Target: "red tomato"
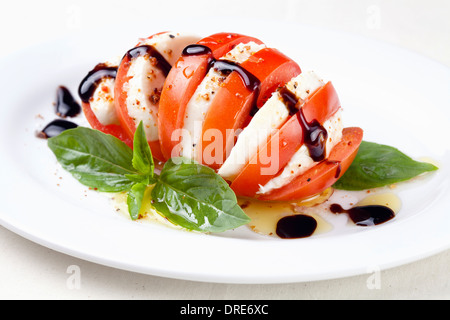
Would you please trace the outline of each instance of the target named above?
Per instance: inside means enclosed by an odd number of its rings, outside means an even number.
[[[162,91],[159,109],[159,135],[162,153],[166,159],[179,155],[179,150],[175,150],[179,145],[180,139],[179,130],[183,128],[186,107],[197,88],[207,74],[210,61],[215,58],[220,57],[229,51],[236,45],[240,43],[247,43],[253,41],[261,45],[261,40],[243,35],[226,33],[219,33],[210,36],[199,41],[197,44],[208,47],[211,51],[202,54],[188,55],[180,57],[173,67],[168,76]]]
[[[116,124],[106,125],[101,124],[93,112],[89,103],[82,102],[82,108],[85,116],[92,128],[100,131],[106,134],[109,134],[114,136],[126,143],[129,147],[133,148],[133,139],[129,136],[127,131],[121,126]]]
[[[259,185],[264,185],[275,176],[284,167],[303,144],[303,130],[298,120],[297,115],[294,115],[270,138],[265,145],[260,146],[256,155],[253,156],[233,182],[230,187],[240,196],[253,197],[259,189]],[[322,124],[340,108],[340,103],[336,92],[331,82],[328,82],[309,97],[302,108],[304,114],[307,121],[315,119]],[[276,169],[270,170],[274,174],[269,174],[264,168],[276,165]],[[271,150],[275,147],[275,151]],[[270,164],[266,163],[270,160]]]
[[[342,140],[333,148],[328,158],[295,179],[287,185],[281,188],[274,190],[267,194],[257,197],[262,201],[292,201],[304,199],[316,194],[332,186],[346,171],[353,161],[357,153],[363,137],[363,130],[359,128],[356,127],[352,128],[344,128]]]
[[[257,102],[257,107],[260,109],[276,90],[278,87],[282,86],[301,73],[301,68],[297,63],[276,49],[270,48],[264,48],[253,55],[241,65],[261,81],[261,85],[259,95]]]
[[[229,147],[234,145],[235,131],[246,127],[251,118],[250,110],[255,107],[261,108],[275,90],[301,73],[300,67],[293,61],[275,49],[263,49],[253,55],[245,62],[227,69],[230,73],[215,94],[209,110],[206,114],[202,129],[203,134],[200,159],[203,163],[217,170],[228,155]],[[292,157],[304,143],[302,126],[299,121],[298,114],[289,118],[267,142],[261,146],[257,154],[250,160],[230,186],[238,196],[253,197],[269,201],[297,200],[316,194],[332,185],[347,169],[353,160],[361,142],[363,131],[358,128],[344,128],[342,141],[333,148],[328,159],[322,161],[313,168],[295,179],[288,185],[264,195],[257,195],[259,188],[278,175]],[[194,54],[186,54],[180,57],[168,75],[161,94],[158,123],[161,152],[165,159],[180,155],[180,141],[186,115],[186,108],[194,93],[205,77],[211,65],[240,43],[247,43],[251,41],[261,44],[261,40],[237,34],[219,33],[203,39],[197,42],[201,49],[206,47],[211,50],[200,50]],[[307,122],[315,120],[322,124],[340,108],[340,103],[333,85],[329,82],[310,95],[303,105],[302,112]],[[277,157],[276,170],[267,176],[262,169],[267,166],[262,161],[261,153]],[[256,79],[257,87],[250,85],[246,79]],[[280,152],[272,155],[273,147]],[[216,135],[208,135],[209,131],[214,130]],[[274,164],[273,158],[269,158],[270,163]]]
[[[245,43],[254,42],[258,44],[263,44],[263,42],[256,38],[234,33],[217,33],[205,38],[201,39],[197,44],[205,46],[211,49],[214,59],[218,59],[225,55],[226,53],[230,51],[237,45],[241,43]]]
[[[127,75],[128,71],[130,67],[130,62],[128,57],[124,57],[118,70],[115,87],[115,95],[116,111],[119,117],[121,123],[128,133],[129,136],[134,136],[137,126],[134,120],[130,117],[128,113],[127,102],[127,91],[123,89],[126,84],[130,79]],[[164,158],[161,152],[159,141],[155,140],[156,141],[148,141],[152,152],[153,157],[158,160],[162,161]],[[156,106],[152,106],[150,112],[156,115],[158,114],[158,107]]]
[[[176,131],[183,128],[184,118],[186,107],[190,99],[208,71],[208,65],[211,54],[204,54],[202,55],[193,55],[180,58],[173,67],[167,78],[161,94],[159,109],[158,126],[161,149],[165,159],[169,159],[174,155],[179,155],[179,150],[174,150],[180,141]]]
[[[115,96],[116,108],[121,124],[127,131],[130,136],[134,136],[137,125],[136,121],[130,117],[127,103],[129,82],[131,78],[128,76],[128,72],[133,61],[133,58],[127,53],[122,60],[117,73],[115,88]],[[144,92],[145,95],[151,97],[151,102],[147,104],[147,101],[138,101],[141,107],[145,103],[144,110],[152,115],[155,121],[155,125],[158,125],[159,101],[160,97],[158,92],[162,89],[156,87],[148,92]],[[157,63],[162,74],[153,72],[158,83],[161,83],[161,78],[157,77],[164,77],[164,82],[167,73],[171,66],[157,50],[153,50],[153,51],[141,53],[148,55],[150,63]],[[154,158],[161,161],[165,160],[165,157],[163,156],[158,138],[148,141]],[[145,44],[145,40],[143,40],[134,48],[137,48]],[[161,32],[146,39],[150,39],[155,36],[164,34],[168,32]],[[138,90],[150,90],[144,87]]]
[[[224,162],[228,154],[235,142],[235,132],[239,129],[243,128],[248,122],[251,110],[255,104],[261,107],[273,93],[277,87],[282,86],[302,72],[298,64],[277,50],[269,48],[265,48],[257,52],[240,66],[259,82],[259,87],[256,91],[246,87],[238,72],[233,72],[229,75],[216,94],[205,119],[203,127],[203,136],[205,139],[205,133],[212,129],[218,130],[219,135],[215,138],[223,137],[223,141],[219,144],[217,140],[209,141],[203,139],[202,144],[202,156],[203,163],[217,170]],[[222,146],[222,150],[214,150],[214,146]],[[215,151],[214,155],[210,155],[211,151]]]

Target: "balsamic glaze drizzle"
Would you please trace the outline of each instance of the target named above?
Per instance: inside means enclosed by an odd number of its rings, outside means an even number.
[[[289,90],[285,87],[281,87],[278,91],[284,103],[288,109],[289,111],[289,115],[292,116],[296,114],[300,110],[297,107],[299,100],[296,95]]]
[[[42,131],[37,134],[37,137],[44,139],[48,139],[49,138],[54,137],[66,130],[71,129],[78,127],[78,125],[72,122],[66,120],[58,119],[49,123]]]
[[[313,234],[317,227],[317,221],[313,217],[306,215],[301,214],[299,215],[288,216],[279,220],[277,224],[276,231],[277,235],[281,238],[287,239],[302,238],[308,237]]]
[[[152,63],[156,66],[163,72],[166,77],[172,68],[170,64],[153,46],[147,45],[143,45],[130,49],[126,54],[129,60],[134,59],[141,56],[148,56],[152,59]]]
[[[339,178],[340,175],[342,171],[342,166],[340,161],[332,160],[327,160],[328,163],[335,164],[337,165],[336,174],[335,172],[335,177],[336,179]]]
[[[315,119],[311,122],[307,122],[304,115],[303,110],[300,109],[300,112],[297,113],[297,117],[303,129],[304,135],[304,142],[308,149],[310,155],[313,160],[317,162],[325,159],[326,151],[326,143],[328,134],[325,128]]]
[[[210,48],[203,45],[194,44],[186,46],[182,52],[182,56],[189,56],[204,55],[208,54],[212,56],[212,52]]]
[[[209,67],[214,69],[216,71],[220,72],[225,75],[229,75],[234,71],[238,73],[242,80],[246,88],[251,91],[256,92],[255,96],[258,96],[260,87],[260,83],[259,79],[238,64],[230,61],[224,60],[212,60]]]
[[[69,117],[74,117],[78,115],[81,111],[81,107],[77,101],[76,102],[74,98],[71,93],[67,88],[63,86],[59,86],[57,90],[56,101],[56,114],[60,117],[64,118]]]
[[[279,90],[280,96],[288,109],[291,116],[296,116],[303,130],[303,135],[304,143],[308,149],[310,155],[313,160],[317,162],[325,159],[326,151],[326,143],[328,136],[326,129],[315,119],[309,122],[306,119],[301,105],[304,101],[295,97],[297,96],[285,87],[284,87]]]
[[[217,60],[213,58],[211,49],[206,46],[196,44],[187,46],[183,51],[181,56],[209,55],[208,70],[212,68],[213,69],[221,73],[225,76],[227,76],[233,72],[237,72],[244,84],[246,88],[250,91],[255,92],[254,105],[250,112],[250,116],[254,116],[259,109],[256,106],[257,98],[259,94],[261,84],[259,79],[240,65],[234,62],[225,60]]]
[[[87,76],[81,81],[78,91],[79,96],[83,102],[88,103],[94,94],[95,91],[100,83],[103,79],[108,78],[115,79],[117,74],[117,67],[110,67],[105,64],[101,63],[96,66],[93,70],[89,72]]]
[[[352,221],[359,226],[371,226],[378,225],[385,222],[390,220],[395,217],[395,213],[391,208],[381,205],[377,205],[357,206],[347,210],[345,210],[338,204],[332,204],[330,207],[330,211],[334,213],[347,213]]]

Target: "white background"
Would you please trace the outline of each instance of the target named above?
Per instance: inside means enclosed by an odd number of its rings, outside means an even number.
[[[316,1],[290,0],[261,0],[255,1],[229,0],[223,4],[217,0],[127,1],[48,1],[17,1],[2,4],[0,15],[0,58],[28,46],[83,30],[93,30],[92,37],[101,36],[101,32],[108,32],[108,25],[115,23],[125,23],[137,20],[151,22],[152,18],[199,18],[206,15],[244,19],[247,17],[289,21],[335,29],[358,34],[402,46],[450,66],[450,2],[443,0],[390,0],[320,0]],[[0,299],[7,299],[450,299],[450,250],[423,260],[375,274],[371,273],[364,275],[341,279],[303,283],[264,285],[241,285],[205,283],[167,279],[128,272],[98,265],[61,254],[26,240],[0,226]],[[70,278],[73,268],[81,273],[80,286],[73,287]],[[151,29],[148,34],[160,31]],[[374,280],[379,281],[374,288]],[[136,35],[143,34],[141,29]]]

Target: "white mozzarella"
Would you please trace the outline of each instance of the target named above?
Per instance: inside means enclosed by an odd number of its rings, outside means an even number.
[[[245,165],[250,159],[258,151],[258,147],[263,143],[267,141],[268,137],[272,135],[286,120],[289,116],[289,112],[277,91],[272,96],[255,115],[249,124],[241,133],[238,137],[236,144],[232,149],[228,157],[217,173],[227,180],[233,181]]]
[[[280,174],[272,179],[266,184],[259,189],[258,194],[265,194],[275,189],[281,188],[291,182],[295,178],[318,164],[310,156],[307,148],[304,144],[293,156]],[[340,109],[322,125],[326,129],[328,136],[326,144],[326,157],[328,157],[332,149],[342,138],[343,124],[341,116],[341,109]]]
[[[267,47],[263,44],[258,44],[254,42],[251,42],[247,43],[241,43],[237,45],[230,51],[220,58],[222,60],[232,61],[238,64],[241,64],[250,58],[250,56],[263,49]]]
[[[246,164],[258,151],[258,147],[268,139],[289,117],[289,111],[277,90],[272,96],[255,115],[249,124],[242,132],[239,136],[235,146],[232,149],[229,156],[217,173],[229,181],[233,181]],[[286,86],[298,98],[304,100],[317,89],[323,86],[324,82],[312,70],[301,74],[290,81]]]
[[[105,78],[100,82],[91,99],[90,102],[91,109],[97,118],[100,123],[104,125],[120,124],[119,120],[116,113],[114,101],[114,88],[115,80],[110,78]]]
[[[114,99],[114,91],[115,79],[107,78],[103,78],[100,82],[95,91],[90,101],[90,105],[91,109],[101,124],[106,125],[116,124],[120,124],[115,108]],[[120,57],[115,58],[103,63],[109,67],[118,67],[120,61]]]
[[[198,160],[199,156],[200,144],[202,136],[202,128],[207,113],[211,105],[215,95],[220,88],[221,84],[226,78],[219,72],[211,68],[197,89],[187,105],[183,128],[184,134],[181,143],[181,156],[193,159]],[[224,56],[221,59],[239,63],[246,61],[252,55],[264,48],[266,46],[250,42],[246,44],[239,44]]]
[[[170,65],[174,65],[180,56],[184,48],[189,45],[197,42],[201,39],[196,35],[183,33],[173,32],[167,32],[153,36],[149,39],[141,39],[139,45],[148,45],[154,47],[167,61]]]
[[[129,81],[126,89],[127,93],[126,103],[129,116],[136,122],[136,127],[142,120],[148,141],[158,141],[158,106],[160,94],[165,80],[165,74],[158,68],[152,65],[149,61],[149,57],[141,56],[134,59],[130,66],[128,73]]]
[[[158,108],[160,95],[166,78],[164,72],[155,66],[151,58],[147,56],[140,56],[133,59],[127,74],[129,81],[124,87],[127,93],[126,103],[129,116],[134,120],[136,127],[142,120],[144,128],[148,141],[159,141],[158,132]],[[167,32],[162,34],[156,35],[149,39],[142,39],[139,45],[149,45],[154,47],[167,61],[171,66],[175,63],[181,54],[183,49],[190,44],[197,42],[200,39],[196,36],[183,34],[172,32]]]
[[[319,88],[324,85],[324,81],[313,71],[307,71],[302,73],[298,76],[294,78],[286,84],[286,88],[296,95],[300,99],[304,100],[311,94]]]

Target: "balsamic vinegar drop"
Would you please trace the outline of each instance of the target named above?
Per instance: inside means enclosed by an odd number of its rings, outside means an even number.
[[[78,125],[72,122],[66,120],[58,119],[51,122],[47,125],[44,128],[44,129],[37,134],[37,137],[44,139],[46,139],[57,136],[61,133],[66,130],[71,129],[78,127]]]
[[[60,117],[64,118],[69,117],[74,117],[81,113],[81,108],[80,104],[76,101],[70,91],[64,86],[60,86],[57,90],[56,105],[56,114]]]

